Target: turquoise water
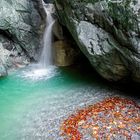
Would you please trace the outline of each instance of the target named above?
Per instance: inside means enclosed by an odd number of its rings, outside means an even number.
[[[78,109],[87,105],[92,104],[101,100],[106,97],[112,96],[121,94],[118,91],[107,88],[99,81],[92,75],[70,68],[60,69],[53,67],[47,70],[35,70],[31,67],[25,68],[10,74],[8,77],[0,79],[0,140],[62,140],[59,129],[62,121],[70,114]]]

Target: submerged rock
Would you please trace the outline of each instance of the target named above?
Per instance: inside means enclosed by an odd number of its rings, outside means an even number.
[[[115,140],[130,139],[137,140],[140,138],[139,135],[140,134],[139,129],[140,106],[135,102],[132,100],[125,98],[115,97],[111,97],[113,98],[107,98],[102,101],[97,103],[78,110],[71,115],[66,119],[64,121],[61,126],[62,136],[64,136],[64,139],[71,140],[79,140],[88,139],[92,140],[93,139],[97,139],[102,140],[100,139],[112,140],[117,139]]]
[[[42,4],[41,0],[1,0],[0,9],[0,42],[5,50],[8,50],[10,53],[8,57],[8,61],[6,62],[2,62],[6,69],[7,68],[16,66],[15,64],[19,63],[24,65],[28,63],[32,60],[37,60],[38,56],[38,52],[40,43],[40,38],[42,35],[45,25],[45,15]],[[0,51],[0,55],[1,57],[1,53]]]
[[[97,71],[102,77],[111,81],[117,81],[119,80],[130,79],[140,83],[140,4],[138,0],[134,1],[122,1],[117,4],[114,2],[109,1],[89,0],[73,0],[75,1],[67,0],[55,0],[55,3],[60,22],[65,26],[66,26],[82,51],[89,60],[91,64]]]

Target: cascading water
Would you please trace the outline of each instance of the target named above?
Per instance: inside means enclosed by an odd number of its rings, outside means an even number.
[[[46,26],[43,38],[43,48],[40,59],[39,64],[41,68],[48,68],[46,67],[53,64],[52,51],[52,28],[55,21],[53,17],[52,16],[53,10],[54,12],[54,8],[53,4],[45,4],[43,1],[44,8],[47,16],[46,21]]]
[[[56,69],[55,65],[54,67],[53,64],[52,47],[52,28],[55,21],[53,17],[52,16],[53,11],[54,13],[54,9],[55,9],[53,4],[45,4],[42,0],[42,4],[43,2],[44,9],[46,13],[46,26],[43,37],[42,44],[42,49],[43,47],[42,51],[38,64],[33,64],[28,67],[27,72],[26,69],[23,73],[23,76],[29,78],[33,79],[34,80],[44,79],[52,77],[57,74]]]

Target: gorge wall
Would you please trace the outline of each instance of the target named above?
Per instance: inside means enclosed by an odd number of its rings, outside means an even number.
[[[111,1],[103,0],[102,1],[96,0],[54,0],[57,12],[56,13],[60,23],[67,28],[73,37],[75,41],[83,53],[88,59],[93,67],[101,76],[110,81],[131,80],[138,82],[140,82],[140,4],[138,0],[127,1],[125,0],[119,3],[112,3]],[[40,48],[40,40],[42,36],[45,26],[45,21],[46,17],[41,0],[1,0],[0,9],[0,76],[7,75],[7,69],[15,67],[19,67],[27,64],[32,61],[37,61],[38,59]],[[54,32],[60,42],[64,40],[60,35]],[[53,0],[46,0],[45,2],[53,2]]]
[[[45,12],[44,12],[41,0],[1,0],[0,5],[0,76],[3,76],[7,74],[7,69],[15,67],[19,67],[28,63],[33,60],[37,60],[40,44],[40,39],[44,30],[45,24]]]
[[[55,0],[55,4],[57,11],[59,20],[63,26],[66,26],[77,43],[79,47],[88,59],[96,71],[103,77],[111,81],[117,81],[129,79],[140,83],[140,5],[138,0],[133,1],[123,1],[119,3],[112,3],[111,1],[87,0]]]

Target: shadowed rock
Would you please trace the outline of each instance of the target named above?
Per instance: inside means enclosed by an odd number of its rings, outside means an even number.
[[[67,0],[55,0],[55,4],[61,24],[67,27],[70,32],[80,48],[85,55],[89,60],[91,64],[102,77],[111,81],[117,81],[127,79],[135,81],[140,83],[140,21],[140,5],[138,1],[133,2],[129,1],[123,1],[117,4],[110,1],[106,2],[97,0],[73,0],[75,1]]]
[[[69,41],[63,40],[59,41],[56,41],[53,46],[54,50],[54,61],[55,65],[60,66],[68,66],[73,64],[76,56],[77,54],[73,48],[72,49],[72,45]]]

